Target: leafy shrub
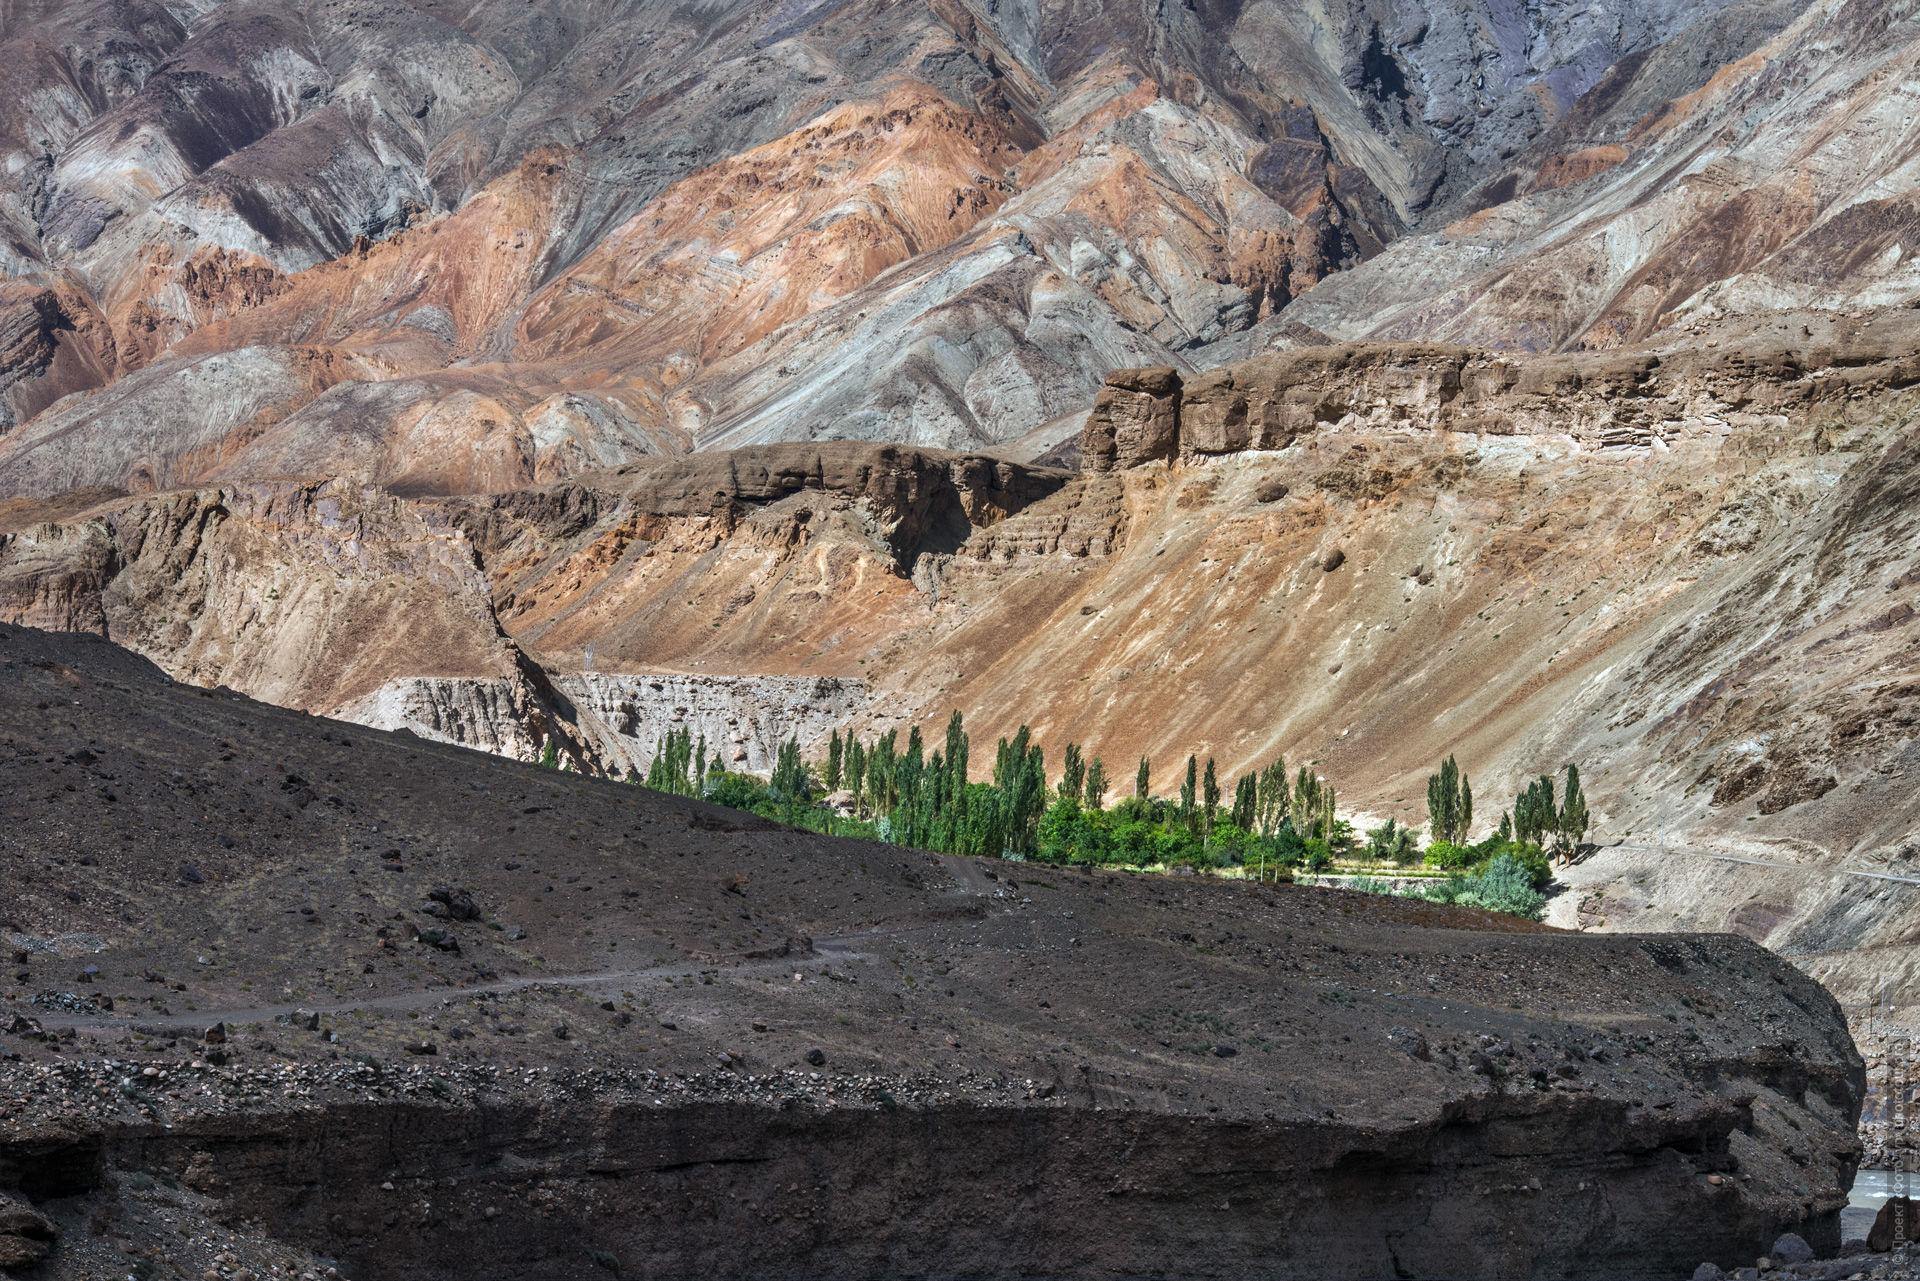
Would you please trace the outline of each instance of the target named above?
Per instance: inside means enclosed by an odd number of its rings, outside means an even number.
[[[703,787],[703,798],[717,805],[751,811],[769,798],[769,791],[766,785],[756,778],[743,774],[729,772],[708,775]]]
[[[1155,858],[1154,838],[1156,829],[1148,822],[1136,820],[1120,821],[1121,807],[1116,807],[1110,840],[1111,861],[1143,866],[1150,864]]]
[[[1197,871],[1210,871],[1220,866],[1220,860],[1214,852],[1198,841],[1189,839],[1181,845],[1168,861],[1170,866],[1186,865]]]
[[[1184,828],[1169,829],[1156,829],[1152,835],[1152,861],[1167,866],[1193,863],[1193,853],[1198,847],[1198,841]]]
[[[1229,822],[1217,822],[1213,827],[1208,846],[1218,862],[1224,865],[1242,865],[1256,858],[1260,839],[1253,834]]]
[[[1510,845],[1503,851],[1527,868],[1532,887],[1538,890],[1544,890],[1553,878],[1550,860],[1544,851],[1533,845]]]
[[[1402,865],[1414,862],[1418,856],[1414,829],[1399,826],[1395,819],[1389,817],[1383,824],[1366,832],[1368,854],[1377,861],[1389,861]]]
[[[1074,860],[1079,849],[1081,833],[1076,830],[1080,825],[1081,811],[1079,803],[1070,797],[1062,796],[1040,816],[1037,833],[1037,856],[1041,861],[1063,864]]]
[[[1481,861],[1479,853],[1474,847],[1458,845],[1447,841],[1434,841],[1426,847],[1423,861],[1429,867],[1445,870],[1464,870]]]
[[[1444,886],[1436,887],[1426,895],[1433,900],[1477,907],[1539,920],[1544,913],[1545,897],[1534,888],[1532,874],[1525,864],[1510,854],[1502,853],[1494,858],[1482,871],[1470,876],[1451,876]]]

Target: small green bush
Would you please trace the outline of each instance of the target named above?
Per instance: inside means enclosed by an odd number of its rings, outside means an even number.
[[[703,798],[714,804],[736,809],[750,811],[768,799],[769,791],[766,785],[756,778],[743,774],[727,772],[709,775],[704,783]]]
[[[1445,841],[1434,841],[1426,847],[1423,860],[1426,866],[1443,870],[1463,870],[1482,860],[1474,847],[1460,845]]]
[[[1208,842],[1210,850],[1221,865],[1238,866],[1258,859],[1259,837],[1230,822],[1217,822],[1213,828]]]
[[[1477,907],[1539,920],[1544,912],[1545,896],[1534,888],[1532,874],[1525,864],[1510,854],[1504,853],[1495,857],[1484,870],[1470,876],[1451,876],[1444,885],[1430,890],[1425,896],[1437,901]]]

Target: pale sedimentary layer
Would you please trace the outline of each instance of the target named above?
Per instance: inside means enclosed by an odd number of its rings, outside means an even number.
[[[630,769],[644,776],[655,751],[670,733],[687,732],[728,770],[769,774],[780,744],[793,737],[810,744],[864,710],[868,695],[864,680],[834,677],[712,676],[677,673],[582,673],[552,679],[574,730],[589,747],[597,769],[620,776]],[[514,680],[400,677],[339,711],[343,718],[383,730],[402,729],[433,740],[477,748],[523,760],[538,759],[545,742],[530,721],[537,711]]]
[[[1351,343],[1278,353],[1184,377],[1173,367],[1122,368],[1109,375],[1081,437],[1081,455],[1090,469],[1101,471],[1178,458],[1189,461],[1238,452],[1282,450],[1312,432],[1421,430],[1491,436],[1568,436],[1584,449],[1669,446],[1684,437],[1723,434],[1730,426],[1791,431],[1810,408],[1848,394],[1863,380],[1872,391],[1920,383],[1920,361],[1906,345],[1916,326],[1892,316],[1882,321],[1878,341],[1853,342],[1843,352],[1819,341],[1790,344],[1752,343],[1725,352],[1688,343],[1636,351],[1524,357],[1439,343]]]

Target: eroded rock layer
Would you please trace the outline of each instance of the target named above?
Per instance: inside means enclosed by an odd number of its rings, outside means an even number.
[[[866,710],[864,681],[834,677],[705,676],[674,672],[609,675],[591,672],[553,678],[554,707],[590,752],[594,768],[616,776],[645,775],[655,752],[670,734],[685,732],[725,769],[763,774],[772,772],[780,745],[795,737],[810,744]],[[546,743],[514,678],[398,677],[338,710],[342,718],[383,730],[405,729],[422,737],[524,759],[536,759]]]
[[[1075,476],[977,457],[856,445],[790,446],[638,464],[503,496],[407,500],[339,483],[11,505],[0,565],[15,621],[104,632],[182,674],[322,711],[344,707],[399,679],[526,681],[525,693],[488,704],[529,719],[458,736],[529,755],[558,724],[604,767],[649,745],[591,749],[584,697],[554,691],[553,673],[640,673],[860,680],[869,695],[844,711],[856,727],[939,726],[956,705],[988,736],[1031,722],[1050,742],[1081,741],[1113,762],[1211,752],[1231,774],[1283,753],[1326,760],[1353,804],[1418,822],[1419,784],[1435,759],[1462,751],[1499,796],[1554,760],[1580,759],[1609,829],[1624,836],[1664,812],[1671,827],[1750,850],[1817,849],[1819,858],[1877,858],[1908,845],[1917,816],[1898,782],[1912,745],[1904,587],[1916,553],[1905,525],[1913,327],[1901,312],[1785,348],[1751,344],[1525,360],[1449,347],[1367,346],[1303,350],[1187,377],[1170,370],[1115,376],[1087,433],[1088,471]],[[679,700],[664,697],[634,724],[668,725]]]

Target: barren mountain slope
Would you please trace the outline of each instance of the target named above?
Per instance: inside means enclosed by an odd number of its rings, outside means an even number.
[[[1908,305],[1920,292],[1914,267],[1916,151],[1913,99],[1920,86],[1920,16],[1910,4],[1825,0],[1798,13],[1784,30],[1718,70],[1694,91],[1676,96],[1645,92],[1642,77],[1666,86],[1662,57],[1625,61],[1556,128],[1475,193],[1458,222],[1403,241],[1355,271],[1333,278],[1292,306],[1284,318],[1342,338],[1433,338],[1531,350],[1617,347],[1674,326],[1737,334],[1757,322],[1803,323],[1798,309],[1825,311]],[[1783,5],[1732,7],[1720,19],[1757,33],[1786,18]]]
[[[1551,4],[1526,18],[1472,2],[1411,14],[1372,6],[884,3],[679,7],[492,0],[460,11],[393,0],[162,8],[79,0],[8,11],[0,51],[16,75],[0,103],[0,274],[0,464],[0,493],[44,495],[71,483],[143,488],[352,470],[420,492],[498,491],[651,454],[779,440],[855,437],[964,448],[1011,442],[1029,458],[1069,438],[1107,367],[1158,362],[1197,368],[1312,332],[1274,317],[1300,293],[1500,185],[1514,163],[1583,175],[1598,163],[1567,122],[1594,132],[1602,101],[1684,116],[1717,67],[1743,58],[1793,16],[1777,3],[1645,0],[1603,11]],[[1882,35],[1864,18],[1843,30],[1850,68],[1871,57]],[[319,362],[328,370],[261,397],[256,377]],[[1806,113],[1784,117],[1766,146],[1810,147]],[[1343,333],[1366,325],[1350,302],[1305,311]],[[1528,148],[1562,136],[1584,159],[1548,163]],[[1432,290],[1424,268],[1368,310]],[[1530,303],[1497,309],[1531,327]],[[1764,163],[1734,186],[1773,181]]]
[[[763,568],[789,559],[806,537],[794,537],[793,504],[774,501],[804,489],[850,512],[854,578],[911,598],[906,578],[925,553],[941,553],[1068,481],[1067,473],[1028,469],[992,459],[862,445],[773,447],[601,474],[605,489],[526,490],[490,500],[412,501],[355,481],[261,482],[132,497],[109,491],[78,491],[64,502],[0,504],[0,584],[8,616],[34,625],[108,635],[161,660],[183,680],[232,686],[287,706],[326,713],[357,706],[378,719],[380,690],[399,678],[465,701],[459,712],[438,709],[431,726],[457,738],[531,758],[554,732],[574,752],[576,735],[605,740],[583,689],[579,708],[503,633],[497,615],[524,615],[542,595],[570,591],[577,606],[591,576],[616,570],[634,579],[587,604],[613,621],[614,600],[672,590],[683,573],[657,543],[703,556],[729,537],[729,558]],[[494,582],[543,568],[524,538],[529,527],[552,539],[590,529],[603,533],[572,572],[545,576],[525,607]],[[785,624],[729,582],[737,671],[787,671],[757,661]],[[882,636],[899,625],[862,592],[836,600],[814,628],[870,628]],[[587,762],[600,768],[624,767],[626,755],[601,747]],[[690,587],[704,612],[719,607],[720,587]],[[601,642],[618,670],[622,642],[612,631]],[[701,612],[698,627],[710,633],[713,615]]]
[[[1421,780],[1449,752],[1467,762],[1488,817],[1532,775],[1578,760],[1607,840],[1644,841],[1650,831],[1774,861],[1868,869],[1914,844],[1914,664],[1912,456],[1914,313],[1827,325],[1808,342],[1518,359],[1440,345],[1305,349],[1179,380],[1117,375],[1088,429],[1089,470],[1071,475],[952,455],[851,445],[792,446],[642,463],[508,496],[405,501],[340,486],[234,489],[112,500],[88,513],[15,504],[0,557],[9,619],[105,632],[191,677],[531,758],[550,731],[594,769],[643,768],[660,733],[690,715],[753,760],[773,734],[938,725],[958,706],[981,741],[1030,722],[1053,753],[1076,740],[1123,773],[1143,753],[1166,781],[1190,750],[1215,756],[1229,778],[1282,753],[1333,778],[1350,812],[1422,820]],[[724,681],[741,675],[838,683],[796,693],[790,718],[747,726]],[[1864,925],[1856,942],[1905,939],[1902,907]],[[450,641],[365,647],[355,639],[407,630]],[[450,566],[425,595],[412,562]],[[1140,449],[1154,423],[1165,430],[1158,459]],[[1737,904],[1722,903],[1700,919],[1721,928]]]
[[[8,627],[0,637],[0,861],[10,889],[0,926],[14,958],[1,989],[1,1245],[17,1260],[44,1223],[60,1231],[37,1275],[78,1281],[168,1262],[195,1269],[334,1266],[348,1278],[968,1274],[1650,1276],[1751,1257],[1789,1228],[1830,1249],[1857,1158],[1863,1067],[1830,995],[1744,939],[1582,937],[1487,913],[1299,887],[1051,870],[819,837],[678,798],[323,720],[176,683],[105,642]]]

